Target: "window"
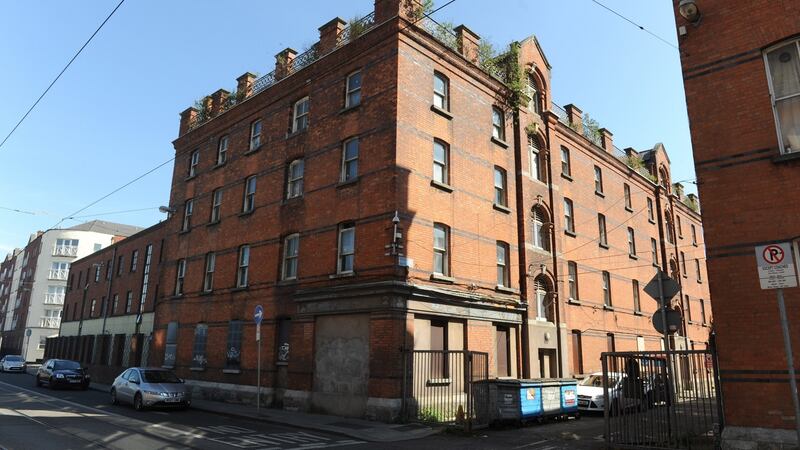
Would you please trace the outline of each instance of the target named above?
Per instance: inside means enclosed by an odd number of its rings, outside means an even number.
[[[197,172],[197,167],[199,163],[199,150],[195,150],[191,153],[190,158],[188,176],[191,177],[195,176]]]
[[[95,283],[98,283],[100,279],[101,268],[102,264],[99,263],[95,263],[94,265],[95,269],[95,277],[94,279]]]
[[[562,175],[569,177],[571,176],[571,168],[570,153],[568,148],[561,146],[561,171]]]
[[[692,244],[696,246],[697,245],[697,241],[696,228],[694,224],[691,224],[691,234]]]
[[[504,116],[502,111],[496,107],[492,107],[492,134],[493,138],[503,141],[505,140],[505,131]]]
[[[438,183],[447,184],[449,183],[449,149],[446,143],[438,140],[434,140],[433,149],[433,180]]]
[[[691,301],[689,295],[685,295],[685,302],[686,316],[689,322],[692,322],[693,320],[691,308]]]
[[[359,138],[354,138],[344,142],[343,148],[342,167],[341,181],[344,182],[357,178],[358,174]]]
[[[438,224],[434,224],[433,243],[433,273],[438,274],[449,276],[449,267],[448,240],[449,228],[445,225],[437,223]]]
[[[499,167],[494,167],[494,203],[503,207],[507,206],[506,174],[505,170]]]
[[[537,307],[536,314],[536,320],[554,321],[550,311],[549,298],[549,287],[542,277],[537,277],[534,282],[534,293]]]
[[[497,262],[497,285],[501,287],[510,287],[509,265],[509,248],[507,244],[498,240],[496,244]]]
[[[185,275],[186,267],[186,259],[180,259],[177,264],[176,275],[175,291],[175,295],[182,295],[183,293]]]
[[[573,376],[580,374],[584,372],[582,360],[583,360],[582,349],[582,343],[581,334],[580,330],[572,330],[572,354]]]
[[[699,258],[695,259],[695,264],[697,281],[700,282],[702,282],[701,266]]]
[[[609,272],[603,270],[602,275],[602,285],[604,302],[604,306],[608,307],[612,307],[611,279]]]
[[[671,244],[675,244],[675,239],[672,219],[668,212],[665,216],[665,226],[666,228],[665,233],[666,241]]]
[[[137,268],[139,251],[135,249],[132,253],[131,261],[130,272],[136,272]]]
[[[178,323],[174,321],[168,323],[166,334],[164,360],[163,367],[168,368],[172,368],[175,366],[177,345]]]
[[[706,325],[707,323],[705,309],[705,303],[703,299],[700,299],[699,302],[700,306],[701,320],[702,325]]]
[[[243,206],[243,212],[246,213],[254,211],[254,198],[256,190],[256,176],[251,176],[246,179],[245,184]]]
[[[139,311],[140,313],[144,310],[144,306],[146,299],[148,291],[149,281],[149,276],[152,258],[152,252],[153,248],[152,244],[148,244],[145,249],[145,256],[144,260],[142,281],[140,298]]]
[[[283,317],[277,320],[277,329],[276,352],[278,365],[287,363],[289,360],[290,343],[291,319]]]
[[[234,371],[239,371],[241,362],[242,322],[243,321],[236,320],[229,322],[228,338],[226,348],[226,357],[225,370]]]
[[[118,294],[114,294],[113,297],[113,301],[111,311],[111,315],[117,314],[116,313],[118,308],[119,300],[119,296]]]
[[[648,220],[653,223],[655,223],[654,206],[653,201],[652,199],[648,197],[647,200],[647,204]]]
[[[628,238],[629,256],[636,256],[636,252],[635,235],[634,229],[630,227],[629,226],[627,230],[628,232]]]
[[[787,154],[800,150],[800,41],[796,40],[786,44],[782,44],[778,47],[765,53],[765,59],[769,77],[769,84],[781,152]]]
[[[449,111],[449,80],[444,75],[434,72],[433,97],[433,104],[434,106],[443,110]]]
[[[304,159],[298,159],[291,162],[288,167],[287,174],[287,199],[295,198],[301,196],[303,192]]]
[[[574,207],[571,199],[564,198],[564,209],[565,231],[569,233],[575,233]]]
[[[91,302],[90,313],[90,317],[94,317],[95,315],[96,307],[96,303],[97,303],[95,298],[93,298]]]
[[[292,132],[295,133],[308,129],[309,119],[309,97],[305,97],[295,102],[293,109],[293,125]]]
[[[549,218],[543,210],[542,208],[537,206],[533,208],[532,214],[533,232],[532,234],[534,247],[546,251],[550,251],[550,243]]]
[[[511,369],[510,358],[510,344],[509,339],[510,335],[509,328],[505,326],[496,326],[496,343],[497,377],[511,377],[510,367]]]
[[[105,264],[106,266],[106,277],[105,275],[106,280],[110,280],[113,272],[112,261],[111,259],[108,259]]]
[[[250,128],[250,138],[249,151],[253,151],[258,149],[261,145],[262,120],[257,120],[252,122]]]
[[[682,225],[682,224],[680,216],[676,215],[676,221],[677,231],[678,237],[682,239],[683,238]]]
[[[299,234],[293,234],[288,236],[284,239],[283,252],[282,279],[287,280],[297,279],[299,248]]]
[[[203,286],[203,292],[210,292],[213,288],[213,282],[215,267],[215,253],[211,252],[206,254],[205,261],[205,266]]]
[[[540,163],[540,147],[538,139],[532,136],[528,136],[528,147],[530,155],[531,172],[531,176],[537,180],[541,181],[545,181],[543,171],[544,173],[544,169]]]
[[[641,312],[640,292],[639,284],[638,280],[632,280],[632,288],[633,302],[634,312]]]
[[[212,202],[210,222],[213,223],[220,221],[220,215],[222,199],[223,192],[222,189],[218,189],[213,191],[212,198]]]
[[[361,96],[362,74],[360,70],[349,75],[346,80],[346,91],[345,108],[357,106],[361,103]]]
[[[541,111],[541,96],[537,88],[537,85],[533,76],[529,75],[526,81],[526,94],[529,99],[528,106],[528,110],[532,113],[539,114]]]
[[[118,258],[117,265],[117,276],[121,276],[123,272],[124,264],[124,255],[120,255]]]
[[[352,273],[354,269],[355,235],[354,224],[344,224],[339,227],[338,238],[338,248],[337,269],[337,273]]]
[[[226,163],[226,157],[228,145],[229,137],[226,135],[220,138],[218,143],[217,156],[217,160],[216,164],[219,165]]]
[[[432,321],[430,323],[430,350],[438,352],[447,351],[449,347],[448,338],[448,331],[447,322],[441,321]],[[433,353],[431,358],[429,376],[433,379],[443,379],[449,376],[448,360],[440,353]]]
[[[236,286],[241,288],[248,286],[249,265],[250,253],[250,246],[244,245],[239,248],[238,260],[237,281]]]
[[[651,238],[651,252],[652,264],[655,266],[659,266],[658,257],[658,246],[657,242],[655,238]]]
[[[184,213],[181,231],[188,231],[191,226],[191,218],[193,211],[193,199],[188,199],[185,203],[184,209]]]
[[[624,192],[625,206],[626,210],[632,211],[632,207],[631,190],[629,185],[625,183],[623,185]]]
[[[67,239],[58,238],[56,241],[53,252],[53,256],[76,256],[78,248],[79,243],[79,239]]]
[[[568,280],[569,300],[579,300],[578,277],[578,272],[577,263],[574,261],[568,261]]]
[[[600,167],[594,165],[594,167],[595,192],[601,194],[603,193],[603,186],[602,171]]]
[[[615,338],[613,333],[607,333],[607,351],[610,352],[615,352]]]
[[[602,214],[598,214],[598,220],[599,242],[600,247],[608,247],[607,237],[606,220],[605,216]]]
[[[126,300],[125,313],[127,314],[131,313],[132,309],[132,303],[133,295],[132,291],[128,290],[126,296]]]
[[[191,365],[191,369],[198,370],[204,370],[207,364],[206,353],[206,347],[208,331],[208,324],[198,323],[195,328],[193,351]]]
[[[680,253],[681,259],[681,266],[684,278],[688,276],[688,273],[686,263],[685,254],[682,250]]]

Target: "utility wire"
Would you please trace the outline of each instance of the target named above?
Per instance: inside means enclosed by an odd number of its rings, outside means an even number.
[[[156,207],[147,207],[145,208],[132,209],[117,211],[115,211],[100,213],[77,216],[66,217],[65,219],[75,220],[80,219],[86,218],[90,218],[102,216],[113,215],[136,212],[146,211],[150,210],[159,209]]]
[[[678,47],[673,44],[660,36],[654,33],[618,12],[607,6],[597,0],[591,0],[596,4],[605,9],[629,23],[644,31],[662,42],[667,45],[675,49],[675,50],[679,50]]]
[[[21,210],[19,209],[6,207],[0,206],[0,209],[8,211],[20,213],[30,215],[37,215],[37,213],[29,211]]]
[[[117,5],[100,25],[69,61],[66,65],[34,103],[22,117],[0,144],[0,149],[27,117],[65,72],[73,62],[81,53],[118,9],[123,4],[125,0],[121,0]]]

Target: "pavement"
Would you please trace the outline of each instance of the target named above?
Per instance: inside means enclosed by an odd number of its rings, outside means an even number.
[[[305,429],[339,434],[370,442],[396,442],[424,438],[441,432],[443,428],[434,428],[419,424],[393,424],[327,415],[296,412],[278,409],[264,408],[259,411],[253,406],[198,399],[192,399],[192,408],[202,411],[229,416],[253,420],[253,419]],[[110,392],[110,385],[91,383],[90,389],[105,392]]]

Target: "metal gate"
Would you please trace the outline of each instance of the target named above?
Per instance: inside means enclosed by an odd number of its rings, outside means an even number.
[[[697,449],[718,449],[719,437],[723,426],[715,355],[711,350],[681,350],[677,351],[635,352],[610,352],[601,354],[603,373],[603,398],[578,398],[582,402],[603,402],[605,422],[605,438],[608,448]]]
[[[488,353],[459,351],[412,350],[403,352],[403,399],[402,412],[404,420],[462,426],[468,431],[477,427],[488,425],[489,416]]]

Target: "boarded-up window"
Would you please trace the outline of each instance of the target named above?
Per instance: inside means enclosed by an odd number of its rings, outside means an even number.
[[[442,322],[432,321],[430,328],[430,349],[436,351],[441,351],[443,352],[447,350],[447,326],[446,322]],[[446,367],[447,359],[445,353],[431,353],[430,377],[434,379],[448,378],[448,372]]]
[[[175,367],[176,357],[178,326],[178,322],[170,322],[167,327],[165,351],[163,366],[170,368]]]
[[[509,330],[507,327],[499,326],[496,329],[496,348],[497,370],[497,377],[506,377],[510,376],[510,363],[509,358],[510,354],[509,343]]]
[[[574,374],[583,374],[583,363],[581,331],[577,330],[572,330],[572,358],[573,370]]]

